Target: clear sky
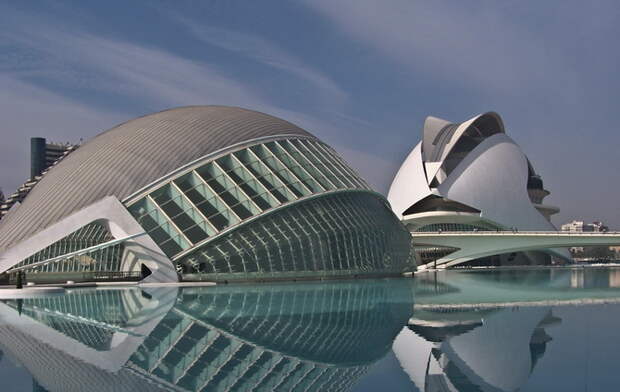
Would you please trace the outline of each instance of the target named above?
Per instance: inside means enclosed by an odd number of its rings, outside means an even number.
[[[432,115],[459,122],[486,111],[497,111],[504,118],[508,134],[522,147],[552,194],[546,201],[563,209],[553,220],[557,224],[575,218],[606,221],[614,229],[620,229],[620,158],[617,119],[620,102],[620,45],[620,4],[616,1],[412,1],[408,0],[190,1],[40,1],[14,2],[0,1],[0,186],[9,194],[29,175],[29,136],[42,136],[54,141],[78,142],[133,117],[181,105],[212,104],[235,105],[270,113],[302,126],[334,147],[380,191],[385,194],[399,165],[418,140],[425,116]]]

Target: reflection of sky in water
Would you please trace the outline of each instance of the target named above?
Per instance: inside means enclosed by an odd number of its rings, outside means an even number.
[[[82,390],[88,384],[88,390],[210,390],[377,391],[405,390],[438,391],[538,391],[542,390],[587,391],[614,390],[620,382],[620,310],[619,269],[556,269],[482,272],[450,272],[418,274],[415,279],[247,285],[223,285],[214,288],[83,290],[55,297],[4,301],[0,306],[0,374],[4,390]]]

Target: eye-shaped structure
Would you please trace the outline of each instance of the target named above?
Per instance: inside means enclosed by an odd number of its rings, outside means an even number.
[[[550,216],[560,211],[557,207],[543,204],[543,200],[549,193],[543,186],[542,179],[537,175],[528,159],[519,147],[505,132],[503,121],[497,113],[489,112],[475,117],[462,123],[453,123],[434,117],[428,117],[425,122],[421,140],[403,163],[391,185],[388,198],[394,211],[414,235],[420,231],[524,230],[556,230],[550,220]],[[567,251],[544,251],[504,255],[477,262],[488,263],[517,264],[546,263],[550,261],[549,252],[568,259]],[[417,248],[422,263],[427,263],[449,254],[453,249],[440,249],[436,247]]]
[[[409,270],[409,234],[391,211],[385,198],[371,189],[329,146],[294,124],[265,114],[240,108],[216,106],[196,106],[172,109],[131,120],[96,136],[51,168],[34,187],[22,204],[0,221],[0,272],[27,271],[29,280],[54,281],[123,278],[159,280],[177,280],[178,275],[191,280],[250,280],[396,274]]]

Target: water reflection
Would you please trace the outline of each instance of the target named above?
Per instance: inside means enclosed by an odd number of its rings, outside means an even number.
[[[480,307],[485,306],[528,303],[536,302],[549,305],[566,302],[579,303],[586,299],[614,299],[620,297],[620,268],[542,268],[540,269],[518,269],[471,271],[454,271],[430,272],[416,275],[416,306],[445,304],[460,307],[467,305]]]
[[[7,300],[0,304],[0,349],[22,364],[32,375],[34,384],[49,391],[86,390],[144,391],[161,390],[252,390],[256,391],[289,390],[297,391],[348,390],[372,365],[390,351],[395,337],[410,318],[413,310],[412,280],[397,280],[321,283],[299,283],[255,286],[243,285],[202,288],[162,288],[154,290],[129,289],[109,290],[80,290],[59,296],[18,300]]]
[[[414,314],[395,340],[393,350],[400,366],[414,385],[413,389],[424,391],[517,391],[561,390],[565,391],[616,390],[620,382],[620,377],[611,364],[620,358],[617,348],[620,337],[620,292],[616,289],[620,269],[578,269],[497,270],[493,271],[449,271],[441,273],[424,273],[416,276]]]
[[[0,301],[0,374],[11,374],[2,390],[16,390],[11,383],[22,381],[21,390],[53,391],[221,391],[371,391],[382,390],[445,391],[529,391],[552,390],[572,391],[615,390],[620,382],[617,364],[620,360],[620,291],[614,285],[618,269],[581,270],[559,269],[480,272],[461,271],[417,274],[415,279],[403,279],[250,285],[225,285],[204,288],[80,289],[63,295]],[[22,366],[10,368],[11,362]]]
[[[527,382],[539,359],[545,354],[548,344],[552,339],[547,330],[562,321],[555,316],[550,308],[542,307],[529,308],[476,311],[469,310],[446,313],[427,311],[418,312],[410,321],[408,329],[402,331],[395,341],[394,352],[421,391],[517,391]]]

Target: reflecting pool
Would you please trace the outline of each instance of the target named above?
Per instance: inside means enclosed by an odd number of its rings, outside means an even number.
[[[418,273],[414,279],[396,279],[220,285],[213,287],[119,287],[74,289],[58,295],[0,300],[0,372],[2,391],[390,391],[395,390],[418,391],[615,391],[620,381],[620,269],[606,268],[477,270]]]

